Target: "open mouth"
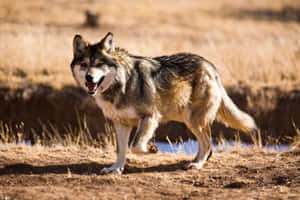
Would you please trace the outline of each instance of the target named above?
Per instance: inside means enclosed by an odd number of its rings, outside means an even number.
[[[88,90],[88,94],[90,95],[94,95],[96,92],[98,88],[101,84],[103,81],[105,77],[103,76],[97,83],[91,82],[86,82],[86,86]]]

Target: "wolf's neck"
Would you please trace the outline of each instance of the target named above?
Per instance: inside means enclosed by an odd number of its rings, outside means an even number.
[[[118,82],[117,82],[112,85],[106,90],[102,93],[101,93],[103,100],[107,101],[113,104],[114,103],[116,98],[120,95],[121,91],[121,84]]]

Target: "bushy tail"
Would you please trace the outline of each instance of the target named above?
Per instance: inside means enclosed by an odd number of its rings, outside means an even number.
[[[227,126],[246,132],[249,132],[257,130],[257,128],[256,124],[254,120],[251,116],[244,112],[239,109],[233,102],[228,95],[224,88],[222,84],[220,85],[222,92],[222,101],[219,109],[217,113],[217,118]]]

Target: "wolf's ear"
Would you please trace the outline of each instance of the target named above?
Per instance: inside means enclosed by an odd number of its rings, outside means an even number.
[[[101,41],[100,43],[103,50],[110,54],[114,52],[115,48],[113,40],[113,35],[110,31]]]
[[[73,51],[74,55],[78,55],[82,54],[88,45],[88,42],[85,41],[82,36],[77,34],[77,35],[74,36],[73,43]]]

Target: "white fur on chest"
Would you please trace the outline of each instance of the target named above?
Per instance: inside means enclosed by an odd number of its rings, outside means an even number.
[[[138,118],[138,116],[133,107],[129,107],[122,109],[117,109],[114,105],[109,102],[105,101],[99,96],[98,95],[95,99],[98,106],[101,108],[104,115],[104,116],[113,120],[122,121],[128,121],[133,120]]]

